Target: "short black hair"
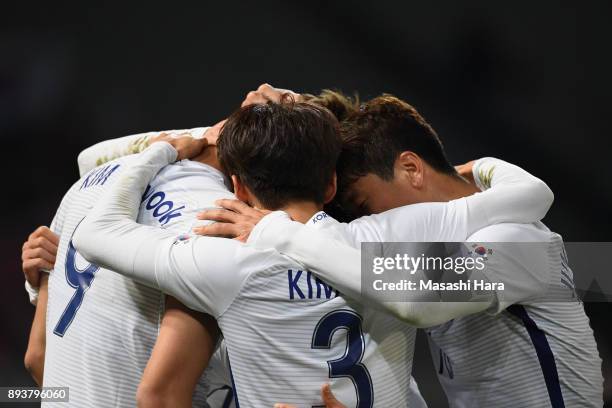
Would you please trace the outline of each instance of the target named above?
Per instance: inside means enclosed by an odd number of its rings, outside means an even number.
[[[395,161],[400,154],[405,151],[410,151],[415,153],[437,171],[447,174],[457,174],[447,157],[441,141],[435,131],[418,112],[413,106],[391,95],[384,94],[369,101],[361,107],[360,111],[350,116],[342,122],[341,130],[343,141],[343,147],[338,164],[338,175],[339,185],[346,187],[353,183],[359,178],[371,173],[380,177],[385,180],[393,179]]]
[[[250,105],[241,108],[229,116],[220,134],[218,141],[218,157],[221,165],[228,175],[235,175],[255,196],[268,209],[277,210],[292,201],[311,201],[323,205],[326,190],[334,175],[335,167],[342,145],[337,118],[325,108],[309,103],[298,103],[292,102],[277,104],[271,102],[267,104]]]
[[[344,221],[353,219],[361,214],[355,209],[351,199],[350,186],[360,178],[369,174],[374,174],[387,181],[393,179],[395,162],[401,153],[405,151],[414,152],[433,168],[442,173],[453,175],[456,171],[446,156],[442,143],[435,131],[413,106],[390,94],[383,94],[360,106],[359,110],[348,115],[341,123],[341,133],[343,141],[343,148],[337,163],[338,193],[335,200],[329,206],[329,210],[336,217]]]

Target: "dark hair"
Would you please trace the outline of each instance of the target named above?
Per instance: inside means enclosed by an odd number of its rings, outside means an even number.
[[[337,90],[323,89],[319,95],[306,94],[302,94],[303,100],[326,108],[333,113],[336,118],[340,121],[359,111],[359,96],[355,93],[353,97],[348,96]]]
[[[228,175],[236,175],[239,179],[267,209],[277,210],[292,201],[301,200],[312,201],[322,205],[326,190],[333,177],[337,160],[341,149],[338,121],[327,109],[310,103],[291,103],[271,104],[245,106],[230,115],[221,132],[218,141],[218,155],[220,163]]]
[[[414,107],[392,95],[385,94],[371,100],[362,106],[360,111],[351,115],[343,121],[341,128],[343,147],[337,166],[339,194],[345,192],[347,188],[359,178],[371,172],[385,180],[392,180],[394,173],[394,165],[397,158],[403,151],[410,151],[415,153],[437,171],[447,174],[456,174],[455,170],[447,158],[440,139],[434,130],[417,111]]]

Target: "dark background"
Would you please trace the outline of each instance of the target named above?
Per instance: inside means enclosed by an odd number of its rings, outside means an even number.
[[[33,307],[28,305],[20,269],[20,244],[35,226],[49,223],[64,192],[78,178],[76,162],[78,151],[100,140],[150,130],[211,125],[237,107],[247,91],[264,82],[313,94],[326,87],[359,92],[363,99],[388,91],[414,104],[438,130],[453,161],[457,163],[484,156],[496,156],[520,165],[548,182],[557,198],[545,222],[569,241],[609,241],[612,182],[609,135],[610,10],[606,2],[497,2],[485,1],[431,2],[391,2],[379,0],[371,4],[354,2],[288,1],[192,3],[152,2],[111,6],[27,2],[2,6],[0,13],[0,127],[2,163],[0,340],[0,386],[32,384],[22,364]],[[587,303],[608,379],[612,379],[610,308],[607,303]],[[416,376],[431,407],[444,406],[444,398],[432,376],[427,350],[417,350]],[[612,400],[612,384],[607,383],[607,399]]]

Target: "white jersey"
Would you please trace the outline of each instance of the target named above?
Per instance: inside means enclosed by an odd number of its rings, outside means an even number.
[[[253,407],[269,407],[280,401],[307,407],[321,405],[320,388],[325,381],[330,381],[335,394],[349,406],[366,407],[408,406],[412,396],[410,378],[414,330],[395,319],[348,301],[336,290],[294,262],[273,250],[260,251],[234,240],[218,238],[181,236],[136,224],[131,219],[136,205],[149,180],[158,168],[173,160],[176,154],[172,147],[162,143],[153,146],[141,155],[140,161],[121,177],[80,226],[74,237],[75,245],[88,259],[150,285],[155,285],[193,309],[208,313],[216,318],[224,336],[238,405]]]
[[[592,330],[581,302],[569,296],[567,301],[542,301],[543,294],[548,292],[549,288],[560,287],[573,294],[573,274],[565,258],[561,237],[549,230],[542,223],[532,224],[503,224],[487,227],[472,235],[469,240],[486,246],[488,242],[525,242],[550,243],[549,251],[554,268],[539,267],[532,261],[525,268],[518,267],[492,270],[498,272],[489,277],[492,281],[505,283],[505,290],[514,285],[521,285],[521,290],[512,292],[522,297],[504,301],[504,293],[498,290],[496,307],[489,313],[480,313],[455,319],[427,330],[432,356],[440,380],[452,408],[491,407],[602,407],[603,383],[600,359]],[[522,255],[517,252],[516,259]]]
[[[54,229],[61,235],[55,270],[49,278],[44,386],[66,386],[70,388],[70,405],[77,407],[98,407],[103,406],[134,407],[137,388],[155,342],[164,310],[164,297],[159,290],[147,287],[87,261],[78,254],[71,241],[74,230],[103,193],[136,156],[119,159],[91,171],[73,185],[64,198],[54,220]],[[233,197],[224,186],[221,172],[198,162],[183,161],[163,169],[151,183],[143,199],[139,218],[140,222],[172,231],[177,234],[191,232],[197,211],[213,206],[215,199]],[[194,395],[194,405],[205,406],[206,391],[200,383]]]
[[[158,287],[193,309],[203,311],[216,317],[225,337],[238,400],[250,406],[269,406],[278,401],[292,402],[301,406],[320,404],[319,389],[321,379],[328,375],[338,396],[350,405],[365,406],[402,406],[408,402],[414,329],[366,308],[348,302],[333,288],[290,259],[271,249],[258,250],[235,241],[217,238],[180,236],[137,224],[133,220],[140,198],[148,182],[159,169],[176,158],[176,150],[166,143],[152,145],[111,188],[77,229],[73,239],[77,248],[90,260],[147,284]],[[431,240],[460,241],[481,228],[495,222],[540,219],[550,205],[553,196],[545,184],[516,167],[498,162],[499,166],[511,169],[491,178],[492,189],[485,192],[451,202],[403,207],[351,223],[349,229],[360,230],[369,241],[385,236],[400,237],[408,233],[418,237],[420,231],[431,231]],[[338,234],[337,239],[349,242],[363,238]],[[359,283],[350,282],[343,286],[359,294]],[[311,223],[322,223],[326,216],[319,212]],[[506,180],[493,189],[496,179]],[[301,244],[308,251],[309,241]],[[527,196],[525,207],[521,195]]]
[[[362,218],[344,226],[355,239],[354,246],[361,242],[474,241],[475,250],[487,252],[486,243],[527,242],[533,244],[520,246],[497,244],[487,257],[485,277],[490,281],[504,284],[504,289],[495,291],[487,302],[385,302],[361,290],[361,264],[359,252],[313,232],[313,221],[303,225],[290,221],[281,211],[264,217],[251,233],[250,243],[262,248],[274,247],[313,270],[320,276],[366,304],[383,308],[409,322],[418,322],[421,327],[438,325],[428,330],[432,354],[442,384],[452,407],[537,407],[602,406],[602,385],[601,362],[589,322],[582,305],[574,296],[572,270],[567,266],[561,237],[551,232],[542,224],[503,224],[481,227],[474,231],[457,222],[450,216],[440,218],[426,209],[438,204],[429,203],[413,206],[413,214],[422,221],[407,228],[411,220],[400,218],[409,214],[402,208],[381,214]],[[502,171],[514,171],[491,161],[487,170],[481,169],[489,183]],[[377,220],[381,228],[373,229],[370,225]],[[388,213],[395,213],[395,222],[387,217]],[[517,206],[515,217],[524,210]],[[489,210],[498,204],[492,201]],[[509,179],[511,186],[517,182]]]

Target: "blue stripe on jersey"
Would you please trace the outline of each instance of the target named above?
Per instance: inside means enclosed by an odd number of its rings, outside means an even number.
[[[229,371],[231,380],[233,393],[235,402],[235,407],[238,408],[240,407],[238,398],[237,391],[231,367],[231,364],[229,354],[229,349],[227,352],[227,358]]]
[[[524,306],[515,304],[510,306],[506,309],[508,312],[521,319],[530,337],[533,344],[543,373],[552,408],[565,408],[564,402],[560,386],[559,378],[553,352],[552,352],[545,333],[540,329],[532,318],[528,314]]]

